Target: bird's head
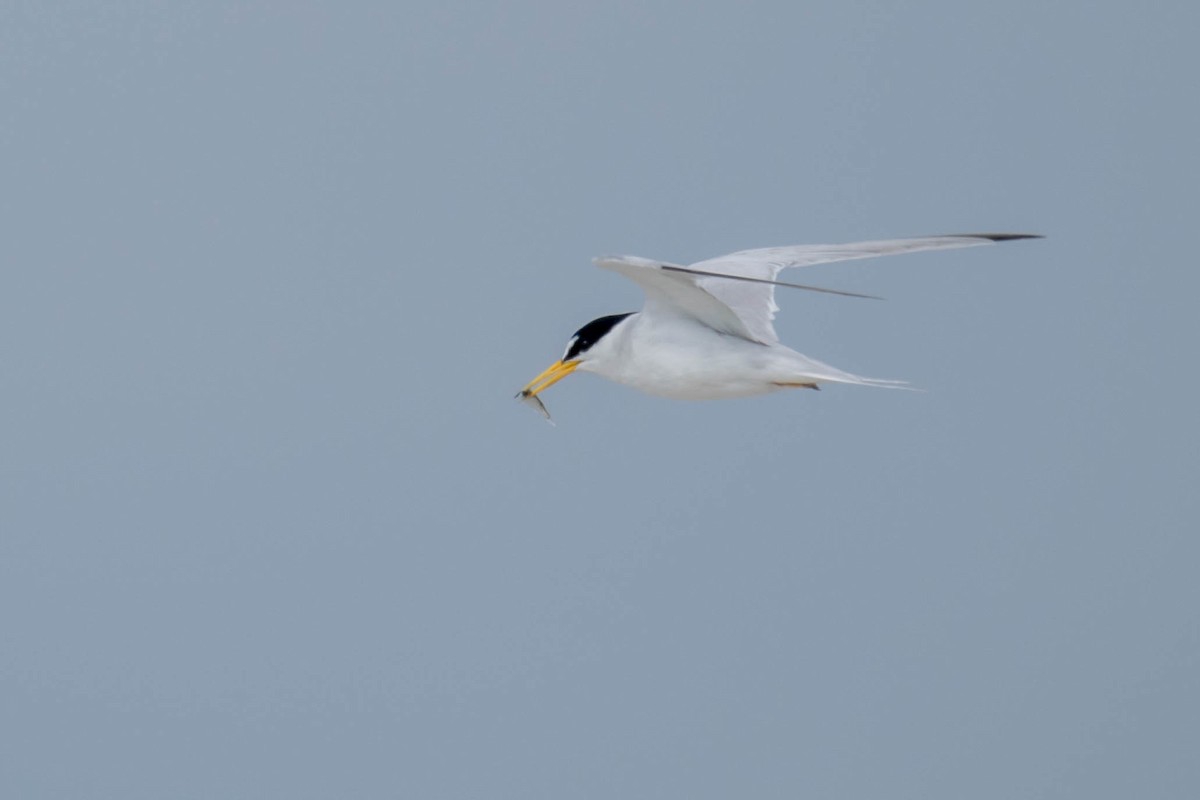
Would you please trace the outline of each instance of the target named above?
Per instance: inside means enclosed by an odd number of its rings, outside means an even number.
[[[578,369],[588,370],[589,366],[601,361],[614,350],[613,338],[606,338],[620,323],[633,314],[625,313],[597,318],[586,324],[573,334],[568,341],[562,358],[550,366],[536,377],[519,393],[519,397],[535,396],[544,390]]]

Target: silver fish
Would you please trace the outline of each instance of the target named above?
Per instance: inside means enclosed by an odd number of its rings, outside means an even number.
[[[537,395],[527,391],[522,391],[515,394],[515,399],[519,399],[520,401],[533,407],[553,426],[555,424],[545,405]]]

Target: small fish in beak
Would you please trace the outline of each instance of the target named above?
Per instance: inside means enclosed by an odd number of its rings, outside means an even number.
[[[537,395],[527,390],[523,390],[514,397],[522,402],[531,406],[536,410],[553,426],[555,424],[543,402]]]

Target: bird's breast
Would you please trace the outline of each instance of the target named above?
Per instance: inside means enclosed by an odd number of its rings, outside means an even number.
[[[610,360],[603,370],[595,370],[606,377],[650,394],[676,399],[716,399],[763,394],[780,389],[773,382],[771,347],[733,336],[721,334],[706,326],[672,320],[667,323],[641,325],[632,329],[619,349],[617,357]]]

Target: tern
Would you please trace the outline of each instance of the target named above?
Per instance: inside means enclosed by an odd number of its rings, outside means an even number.
[[[772,324],[777,309],[773,289],[781,286],[855,297],[871,296],[775,280],[783,269],[930,250],[953,249],[1041,237],[1033,234],[989,233],[949,235],[828,245],[802,245],[743,250],[685,266],[631,255],[594,258],[594,265],[616,272],[639,284],[646,297],[641,311],[599,317],[583,326],[570,337],[562,357],[526,385],[516,397],[534,404],[549,418],[537,395],[575,371],[591,372],[650,394],[675,399],[701,400],[759,395],[794,388],[817,389],[826,382],[885,387],[904,386],[903,382],[867,378],[846,372],[804,355],[780,343]]]

